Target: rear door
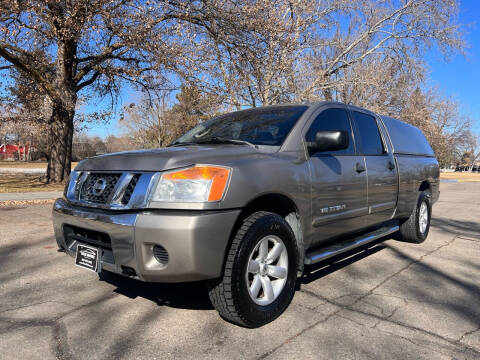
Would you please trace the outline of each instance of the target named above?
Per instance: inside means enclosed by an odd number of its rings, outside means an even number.
[[[368,213],[367,202],[367,181],[364,161],[363,157],[356,154],[353,129],[346,108],[341,105],[332,104],[323,107],[311,117],[314,118],[306,128],[304,136],[307,142],[313,140],[317,131],[328,130],[342,130],[347,131],[349,138],[349,148],[339,151],[308,153],[308,160],[311,175],[312,213],[313,239],[314,243],[351,231],[357,230],[365,226],[366,217]]]
[[[368,184],[367,189],[369,215],[367,219],[367,225],[372,225],[382,222],[391,218],[394,212],[396,205],[398,193],[398,180],[397,169],[392,152],[387,145],[386,137],[376,118],[373,114],[354,109],[351,112],[355,127],[355,136],[360,153],[364,155],[366,164]]]

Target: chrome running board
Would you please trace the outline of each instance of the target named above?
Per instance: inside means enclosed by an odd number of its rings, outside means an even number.
[[[345,240],[330,246],[316,250],[307,253],[305,257],[304,263],[308,265],[317,263],[323,260],[325,260],[334,256],[348,251],[361,246],[395,232],[399,230],[399,226],[393,226],[389,225],[378,229],[369,233],[350,239]]]

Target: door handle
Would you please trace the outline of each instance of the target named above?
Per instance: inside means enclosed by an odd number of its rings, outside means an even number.
[[[358,173],[362,173],[362,172],[366,171],[366,170],[365,166],[361,164],[358,161],[355,166],[355,171]]]
[[[389,170],[394,170],[395,168],[395,163],[394,165],[393,161],[389,161],[387,166]]]

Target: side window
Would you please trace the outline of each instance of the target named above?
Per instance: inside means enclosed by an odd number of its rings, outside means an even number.
[[[313,122],[310,127],[306,135],[306,141],[313,141],[317,132],[319,131],[334,130],[343,130],[347,132],[349,137],[349,147],[346,149],[337,151],[329,152],[331,154],[348,155],[354,154],[354,149],[351,132],[351,127],[346,110],[341,108],[331,108],[325,110],[318,115]]]
[[[372,116],[364,113],[353,111],[353,117],[356,123],[360,137],[359,141],[361,152],[365,155],[380,155],[384,153],[384,148],[379,131],[376,119]]]

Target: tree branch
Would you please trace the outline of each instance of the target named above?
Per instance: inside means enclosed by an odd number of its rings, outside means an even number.
[[[52,99],[56,98],[57,93],[54,88],[45,76],[38,71],[34,68],[26,64],[20,57],[16,56],[11,53],[7,51],[6,46],[0,45],[0,56],[12,64],[18,69],[26,73],[32,77],[36,83],[40,85]]]
[[[87,64],[81,68],[75,76],[75,81],[80,82],[86,74],[87,74],[92,70],[98,65],[104,61],[112,58],[114,52],[120,49],[126,45],[122,42],[118,42],[109,46],[100,54],[77,59],[76,62],[78,63],[83,62],[87,62]]]
[[[84,81],[80,83],[76,86],[77,91],[78,91],[89,85],[90,85],[99,77],[101,73],[97,70],[89,79]]]

